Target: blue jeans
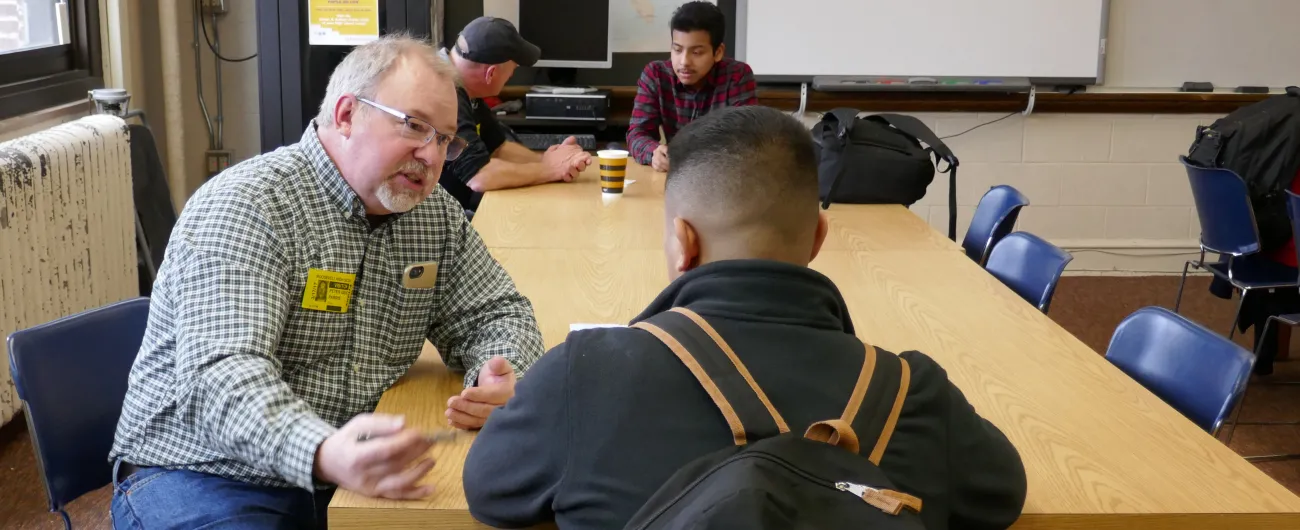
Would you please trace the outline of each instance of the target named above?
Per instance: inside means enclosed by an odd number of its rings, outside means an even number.
[[[306,529],[325,528],[325,512],[334,490],[313,492],[298,488],[265,487],[214,475],[184,470],[170,470],[162,468],[144,468],[117,481],[119,461],[114,467],[114,490],[111,507],[114,530],[194,529]]]

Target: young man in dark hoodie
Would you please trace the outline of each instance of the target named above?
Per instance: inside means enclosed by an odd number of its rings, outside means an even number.
[[[732,348],[794,432],[802,432],[813,422],[839,415],[850,395],[863,364],[864,346],[855,334],[843,299],[831,280],[808,267],[827,234],[827,220],[818,210],[817,168],[810,134],[796,119],[767,107],[737,107],[717,111],[686,127],[670,149],[673,163],[665,185],[666,251],[672,282],[634,322],[676,307],[687,307],[706,319]],[[470,450],[463,478],[470,512],[482,522],[499,527],[524,527],[554,520],[563,529],[619,529],[678,468],[705,454],[733,445],[733,437],[721,413],[688,368],[651,333],[630,327],[576,331],[535,364],[511,401],[492,414]],[[901,355],[911,366],[911,389],[880,466],[900,490],[923,499],[922,518],[930,529],[1006,528],[1019,518],[1026,494],[1026,475],[1018,452],[996,427],[979,416],[937,363],[922,353],[910,351]]]

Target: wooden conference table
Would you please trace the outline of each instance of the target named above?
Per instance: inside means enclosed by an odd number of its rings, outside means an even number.
[[[829,239],[812,267],[834,280],[845,297],[860,338],[893,351],[922,350],[936,359],[982,415],[997,425],[1017,447],[1026,465],[1029,487],[1024,513],[1015,528],[1179,528],[1300,528],[1300,499],[1173,410],[966,258],[957,246],[902,206],[831,205]],[[486,244],[533,303],[547,348],[563,341],[571,323],[627,323],[668,283],[662,249],[662,175],[641,166],[629,169],[631,184],[623,197],[607,202],[601,199],[594,165],[573,183],[487,193],[473,222]],[[331,528],[481,528],[469,515],[460,479],[472,435],[430,450],[438,465],[426,480],[438,487],[433,497],[420,501],[386,501],[340,491],[330,505]],[[428,428],[443,427],[446,398],[461,389],[460,375],[449,373],[428,343],[423,356],[409,374],[381,398],[380,412],[405,414],[411,424]]]

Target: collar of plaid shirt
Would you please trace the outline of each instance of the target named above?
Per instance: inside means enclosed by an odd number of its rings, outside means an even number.
[[[317,137],[315,120],[313,119],[300,144],[312,169],[310,173],[315,179],[328,198],[348,216],[365,215],[365,207],[360,198],[342,176],[336,165],[325,150]]]
[[[682,83],[677,76],[672,66],[671,60],[667,61],[668,67],[668,74],[671,80],[672,85],[678,92],[708,94],[711,94],[714,87],[718,86],[726,81],[730,75],[728,71],[731,60],[725,57],[712,66],[708,74],[701,81],[697,86],[688,86]]]
[[[486,249],[456,201],[439,188],[416,208],[371,230],[362,205],[309,126],[299,143],[245,161],[205,184],[188,202],[173,230],[152,296],[150,321],[130,381],[111,456],[138,465],[188,469],[262,485],[314,487],[314,453],[322,440],[357,414],[373,411],[380,397],[416,360],[426,338],[434,344],[450,369],[464,371],[467,386],[475,383],[479,368],[493,355],[505,356],[521,375],[542,354],[542,342],[530,305]],[[349,306],[341,313],[303,308],[311,269],[355,275]],[[434,288],[404,289],[400,279],[407,264],[437,263]]]

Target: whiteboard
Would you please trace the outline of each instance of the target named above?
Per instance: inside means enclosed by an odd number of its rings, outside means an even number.
[[[1275,88],[1300,84],[1300,50],[1295,37],[1300,30],[1300,0],[1112,0],[1109,30],[1110,51],[1107,55],[1105,82],[1106,88],[1169,88],[1181,86],[1184,81],[1209,81],[1219,88],[1234,88],[1240,85],[1270,86]]]
[[[668,52],[671,40],[669,25],[674,11],[687,0],[610,0],[610,20],[611,50],[616,53],[637,52]],[[518,26],[519,0],[484,0],[484,15],[505,18]],[[715,4],[718,0],[707,0]]]
[[[781,0],[739,0],[738,5],[737,57],[749,64],[757,76],[773,79],[834,75],[1026,77],[1043,82],[1093,83],[1103,74],[1107,0],[800,0],[797,4]]]
[[[666,52],[671,46],[670,21],[674,12],[686,0],[610,0],[611,34],[611,44],[613,52]],[[716,5],[716,0],[709,0]]]

